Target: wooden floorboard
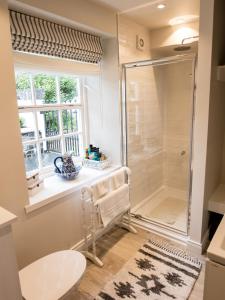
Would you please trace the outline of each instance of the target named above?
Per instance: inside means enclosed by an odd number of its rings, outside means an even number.
[[[98,242],[98,255],[104,263],[104,267],[100,268],[96,266],[92,263],[88,262],[87,270],[80,284],[79,289],[79,296],[77,293],[75,297],[70,299],[83,300],[90,300],[95,298],[95,297],[108,281],[110,281],[114,275],[118,272],[131,257],[135,255],[137,251],[149,237],[155,235],[151,233],[140,229],[136,235],[119,228],[116,228],[101,238]],[[203,267],[200,275],[194,287],[189,300],[202,300],[203,298],[204,272],[205,268],[203,263]],[[174,243],[177,247],[185,248],[185,246],[180,244]]]

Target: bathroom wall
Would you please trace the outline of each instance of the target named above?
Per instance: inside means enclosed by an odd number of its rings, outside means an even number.
[[[208,200],[209,200],[215,190],[221,182],[225,184],[224,177],[224,171],[223,156],[225,151],[224,144],[225,120],[225,104],[224,100],[225,96],[225,83],[217,80],[217,66],[225,64],[225,21],[224,17],[225,5],[224,1],[220,0],[216,0],[214,10],[213,36],[212,55],[212,65],[211,78],[210,93],[209,114],[209,118],[207,148],[206,173],[205,190],[205,204],[207,209]]]
[[[139,203],[161,187],[163,179],[162,158],[163,158],[162,145],[162,116],[160,98],[158,95],[159,90],[156,84],[154,69],[147,67],[145,68],[133,68],[127,70],[127,118],[128,129],[127,136],[127,156],[128,166],[132,169],[131,199],[133,207]],[[151,58],[151,47],[149,30],[143,26],[138,24],[131,20],[125,15],[118,15],[119,54],[120,64],[125,63],[146,60]],[[136,41],[137,35],[143,38],[145,43],[145,47],[142,51],[136,48]]]
[[[102,34],[105,36],[116,36],[116,28],[115,23],[116,13],[109,9],[104,6],[98,5],[96,3],[89,0],[63,0],[63,6],[61,0],[48,1],[44,0],[9,0],[8,2],[10,7],[12,7],[38,16],[46,16],[50,20],[56,21],[65,24],[72,25],[79,28],[93,32],[96,34]]]
[[[152,50],[157,50],[158,51],[163,48],[181,44],[183,39],[186,38],[196,36],[200,35],[199,34],[199,22],[193,22],[191,23],[172,26],[168,26],[160,29],[153,30],[150,32],[151,40],[151,44]]]
[[[120,14],[119,16],[118,14],[118,28],[119,50],[119,58],[120,64],[137,61],[146,60],[151,58],[151,52],[150,33],[148,29],[141,25],[136,23],[135,22],[131,20],[125,15]],[[136,45],[136,41],[137,35],[138,35],[144,39],[145,45],[144,50],[141,50],[137,49]]]
[[[0,0],[0,42],[1,46],[0,57],[0,81],[1,91],[0,100],[1,104],[0,119],[0,136],[1,140],[0,155],[2,159],[1,165],[0,184],[0,206],[1,206],[11,211],[18,216],[18,220],[13,226],[13,234],[19,266],[20,268],[42,256],[57,250],[67,249],[82,240],[82,216],[80,196],[80,192],[78,191],[60,199],[29,214],[26,214],[24,208],[28,202],[28,198],[26,186],[24,164],[19,125],[16,97],[16,93],[13,64],[13,60],[7,4],[7,0]],[[120,156],[120,148],[118,128],[120,124],[113,124],[114,120],[117,123],[119,118],[119,100],[117,96],[118,91],[115,81],[119,81],[114,72],[116,70],[111,66],[107,66],[110,62],[107,58],[102,67],[107,70],[103,73],[102,80],[106,80],[108,84],[102,92],[104,96],[104,110],[108,110],[108,115],[111,109],[114,113],[103,120],[104,133],[113,138],[111,142],[115,160]],[[87,22],[94,21],[97,15],[98,20],[97,25],[101,26],[101,30],[105,30],[106,35],[113,31],[116,39],[116,18],[114,13],[100,9],[95,5],[92,18],[87,18]],[[66,6],[65,1],[61,7],[68,21],[72,13],[73,17],[76,16],[76,12],[79,11],[80,16],[85,22],[86,14],[84,1],[80,1],[81,5],[77,11],[74,1],[68,1]],[[54,1],[54,6],[51,1],[31,1],[30,4],[34,4],[40,6],[47,11],[51,6],[51,13],[57,9],[60,11],[60,5],[61,1]],[[113,41],[109,41],[110,46],[113,63],[118,60],[117,51],[114,51]],[[87,13],[91,15],[91,9]],[[107,49],[107,45],[103,46]]]
[[[211,82],[212,62],[213,29],[214,15],[214,0],[200,0],[200,16],[199,33],[200,37],[198,47],[198,65],[196,77],[196,98],[195,109],[194,132],[193,157],[192,167],[193,169],[192,188],[191,207],[191,220],[189,232],[190,236],[189,244],[196,249],[200,249],[206,245],[207,239],[208,222],[207,217],[208,215],[207,206],[205,202],[205,185],[206,163],[208,128],[209,111],[210,89]]]
[[[208,199],[220,183],[225,184],[225,114],[225,104],[224,100],[225,96],[225,83],[217,80],[216,75],[217,77],[216,66],[225,64],[225,23],[224,16],[221,12],[225,10],[225,5],[224,1],[219,0],[215,2],[214,32],[213,45],[213,58],[212,62],[213,66],[211,91],[210,108],[210,116],[208,144],[208,148],[209,150],[207,160],[207,183],[208,187],[207,192]]]
[[[114,164],[121,165],[121,123],[119,95],[119,79],[118,56],[118,45],[117,38],[105,38],[102,42],[105,55],[100,67],[100,76],[92,76],[87,78],[86,86],[87,86],[89,132],[90,143],[100,146],[101,149],[104,149],[104,153],[111,159]]]
[[[221,173],[221,183],[224,184],[225,184],[225,135],[224,133],[223,143],[222,158]]]

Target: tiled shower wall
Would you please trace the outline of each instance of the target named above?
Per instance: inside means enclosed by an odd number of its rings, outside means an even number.
[[[163,85],[164,95],[164,125],[163,129],[164,167],[164,185],[173,188],[184,191],[188,193],[190,173],[189,174],[190,164],[191,131],[192,123],[193,93],[192,61],[190,60],[176,63],[161,67],[164,75]]]
[[[163,186],[167,186],[171,188],[184,191],[187,196],[189,183],[190,142],[192,115],[192,60],[179,63],[153,67],[149,66],[132,68],[128,69],[126,73],[127,93],[127,151],[128,166],[132,169],[132,204],[135,206]]]
[[[127,69],[127,114],[127,155],[128,165],[132,171],[131,199],[133,207],[161,187],[163,183],[163,137],[162,133],[163,125],[162,97],[159,96],[160,91],[158,88],[153,69],[148,67],[142,67],[136,68]]]

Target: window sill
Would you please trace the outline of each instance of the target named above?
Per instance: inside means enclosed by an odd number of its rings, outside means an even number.
[[[104,170],[97,170],[83,167],[77,179],[76,180],[68,181],[65,180],[56,175],[50,176],[44,180],[44,188],[37,194],[29,198],[29,204],[25,206],[26,213],[29,213],[44,206],[72,193],[81,189],[84,185],[89,184],[95,180],[107,175],[119,168],[121,166],[112,166]]]

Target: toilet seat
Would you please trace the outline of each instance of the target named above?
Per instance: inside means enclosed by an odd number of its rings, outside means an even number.
[[[21,285],[22,295],[26,300],[56,300],[68,293],[80,280],[85,271],[86,267],[86,259],[80,252],[72,250],[65,250],[56,252],[39,259],[26,267],[19,272],[20,281]]]

